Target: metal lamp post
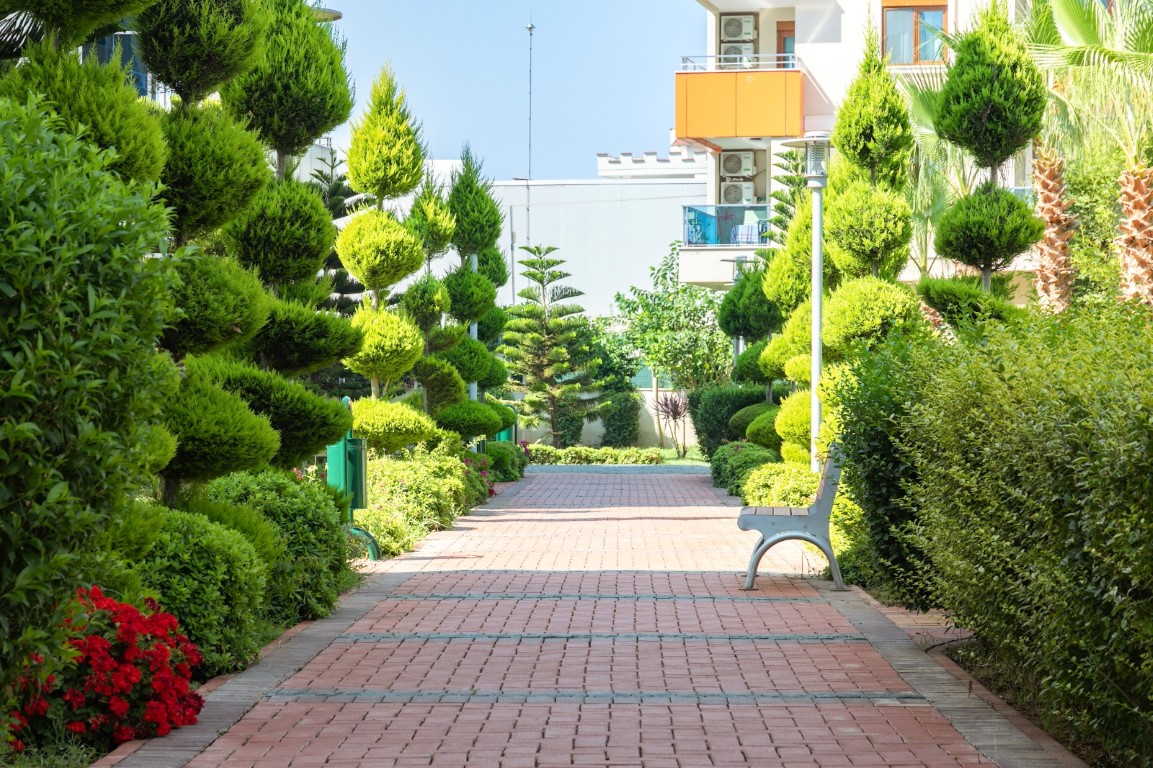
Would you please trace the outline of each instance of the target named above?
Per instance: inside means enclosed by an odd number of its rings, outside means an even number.
[[[811,373],[811,426],[810,454],[812,471],[819,472],[821,467],[817,452],[817,441],[821,419],[821,408],[818,395],[818,389],[822,360],[822,338],[821,333],[823,278],[823,190],[826,184],[830,136],[829,132],[807,132],[803,139],[785,142],[784,146],[805,150],[804,172],[808,187],[812,192],[812,302]]]

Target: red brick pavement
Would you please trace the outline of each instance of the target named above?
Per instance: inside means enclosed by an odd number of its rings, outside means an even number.
[[[1056,765],[1061,763],[990,759],[911,683],[913,664],[899,672],[873,640],[883,618],[855,593],[838,593],[794,575],[764,575],[764,569],[796,570],[800,550],[781,547],[765,559],[756,590],[744,593],[742,571],[755,537],[735,529],[736,509],[720,501],[704,475],[547,474],[514,487],[496,504],[461,520],[457,529],[433,535],[417,553],[375,566],[379,572],[404,576],[378,602],[228,729],[186,764],[193,768],[476,766],[516,767],[587,766],[699,767]],[[140,751],[123,765],[164,765]]]

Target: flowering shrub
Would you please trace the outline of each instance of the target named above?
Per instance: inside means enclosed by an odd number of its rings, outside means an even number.
[[[491,473],[492,460],[485,454],[478,454],[471,451],[463,451],[460,457],[466,468],[465,477],[469,493],[469,506],[473,506],[483,503],[487,498],[496,495],[495,487]]]
[[[72,618],[65,619],[69,645],[77,658],[40,682],[35,668],[44,663],[42,656],[32,656],[19,683],[21,708],[11,715],[15,721],[11,746],[16,751],[23,751],[26,742],[62,728],[94,746],[105,747],[138,738],[167,735],[174,727],[194,724],[204,704],[202,697],[190,689],[191,670],[202,662],[199,650],[179,631],[177,620],[172,614],[160,612],[154,601],[148,601],[148,613],[105,596],[99,587],[77,589]]]

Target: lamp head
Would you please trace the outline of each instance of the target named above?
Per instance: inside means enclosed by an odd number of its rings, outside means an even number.
[[[830,133],[821,131],[807,132],[802,139],[784,142],[784,146],[805,150],[804,167],[804,175],[809,181],[809,187],[823,187],[828,174],[827,168],[830,145]]]

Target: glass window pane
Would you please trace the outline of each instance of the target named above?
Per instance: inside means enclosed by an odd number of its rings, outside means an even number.
[[[913,45],[914,11],[910,9],[886,9],[885,14],[885,52],[891,63],[900,64],[913,63]]]
[[[918,61],[942,61],[942,44],[937,32],[943,29],[944,19],[944,10],[927,10],[919,11]]]
[[[795,54],[795,37],[791,36],[786,36],[781,39],[782,45],[782,50],[778,53],[790,55]]]

